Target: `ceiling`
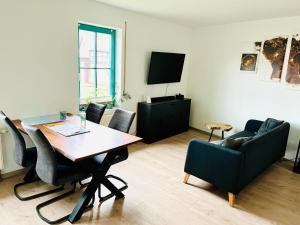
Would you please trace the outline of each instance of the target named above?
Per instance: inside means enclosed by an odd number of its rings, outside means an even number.
[[[96,1],[144,14],[166,19],[172,21],[191,26],[200,26],[222,24],[246,21],[282,17],[286,17],[300,15],[300,0],[96,0]]]

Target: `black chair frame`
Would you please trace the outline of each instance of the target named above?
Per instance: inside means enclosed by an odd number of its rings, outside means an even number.
[[[43,208],[51,204],[69,196],[76,192],[76,183],[75,181],[72,185],[72,189],[71,189],[63,194],[55,197],[39,204],[36,207],[36,211],[39,217],[45,222],[49,224],[58,224],[63,222],[67,220],[71,214],[71,213],[55,220],[51,220],[42,215],[41,210]],[[95,198],[93,197],[90,204],[87,206],[85,210],[88,210],[93,208],[95,200]]]
[[[128,186],[127,182],[122,179],[121,178],[114,175],[108,175],[104,176],[108,179],[111,178],[117,180],[122,183],[123,183],[123,186],[120,188],[118,188],[119,191],[123,191],[127,189],[128,187]],[[100,183],[98,190],[98,192],[99,202],[102,203],[107,200],[115,196],[115,194],[113,193],[107,194],[107,195],[102,197],[101,194],[101,185]]]
[[[26,201],[34,199],[51,194],[57,192],[61,191],[65,188],[63,186],[36,194],[30,195],[32,196],[22,197],[18,192],[18,188],[26,185],[40,180],[36,173],[35,166],[37,165],[33,162],[28,165],[29,166],[26,165],[27,168],[29,168],[23,179],[25,181],[14,185],[14,193],[17,198],[22,201]],[[6,115],[3,111],[0,111],[0,118],[4,120],[5,121],[5,125],[17,136],[18,140],[21,144],[21,148],[26,152],[26,145],[24,139],[18,130],[12,122]],[[24,165],[19,164],[22,166]]]
[[[34,182],[40,181],[40,180],[36,174],[35,169],[35,165],[31,166],[30,166],[28,171],[24,177],[23,180],[25,181],[14,185],[14,193],[17,198],[22,201],[26,201],[34,199],[41,197],[57,192],[64,190],[64,185],[60,186],[57,188],[36,194],[31,195],[26,197],[22,197],[18,192],[18,188]]]

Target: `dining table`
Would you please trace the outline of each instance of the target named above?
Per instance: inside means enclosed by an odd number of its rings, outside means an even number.
[[[69,217],[68,221],[72,223],[79,220],[93,198],[98,187],[102,184],[117,198],[123,198],[124,194],[106,177],[106,175],[112,165],[114,160],[118,153],[118,150],[143,140],[142,138],[129,134],[98,124],[88,121],[85,122],[85,132],[79,133],[74,132],[74,135],[63,135],[63,132],[58,132],[58,127],[80,127],[82,122],[79,116],[69,113],[65,119],[49,120],[45,115],[42,120],[41,117],[26,119],[17,119],[12,121],[15,125],[22,133],[27,134],[25,130],[22,126],[22,122],[40,129],[54,149],[62,155],[75,163],[78,163],[84,160],[90,159],[97,155],[107,153],[99,169],[94,171],[92,174],[92,178],[86,187]],[[53,115],[49,115],[48,118],[53,118]]]

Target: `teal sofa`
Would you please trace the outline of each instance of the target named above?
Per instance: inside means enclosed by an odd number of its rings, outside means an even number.
[[[262,135],[256,135],[256,133],[264,122],[256,120],[249,120],[246,125],[244,130],[231,136],[232,138],[243,137],[253,137],[252,139],[242,144],[239,148],[235,150],[223,147],[219,145],[204,141],[194,139],[189,143],[184,170],[186,174],[185,173],[184,183],[187,183],[189,176],[192,175],[206,181],[227,192],[229,196],[229,202],[230,206],[234,205],[235,196],[248,184],[271,165],[282,158],[285,154],[289,132],[290,124],[285,122]]]

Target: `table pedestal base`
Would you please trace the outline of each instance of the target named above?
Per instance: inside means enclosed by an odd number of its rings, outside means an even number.
[[[94,197],[95,193],[100,185],[102,184],[109,190],[110,190],[112,196],[116,196],[117,199],[125,197],[124,196],[124,194],[116,187],[110,182],[106,176],[106,174],[113,163],[114,160],[118,152],[119,151],[114,151],[107,154],[104,160],[101,164],[98,170],[93,173],[91,182],[88,185],[86,189],[81,196],[77,204],[70,215],[68,219],[69,223],[73,223],[79,220],[87,207],[92,198]]]

